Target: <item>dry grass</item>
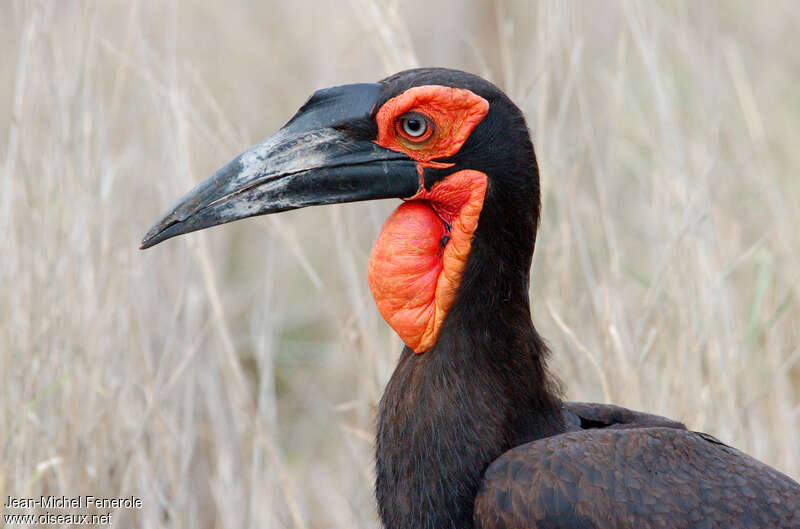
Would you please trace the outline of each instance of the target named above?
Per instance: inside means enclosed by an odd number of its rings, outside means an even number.
[[[800,236],[800,101],[798,89],[800,15],[794,2],[625,2],[378,2],[235,3],[139,0],[107,2],[13,0],[0,5],[0,324],[0,498],[45,494],[140,495],[144,509],[113,513],[117,527],[375,527],[371,455],[374,407],[401,345],[378,316],[365,283],[367,253],[392,203],[372,203],[320,208],[257,219],[177,239],[144,253],[136,250],[138,239],[175,198],[239,151],[273,132],[319,86],[370,80],[415,63],[459,67],[487,76],[504,88],[526,110],[542,169],[545,211],[537,250],[532,296],[536,323],[554,348],[553,366],[571,399],[609,401],[678,418],[800,478]]]

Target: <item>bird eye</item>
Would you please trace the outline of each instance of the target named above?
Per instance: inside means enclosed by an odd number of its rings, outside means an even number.
[[[422,136],[426,132],[427,125],[424,120],[414,117],[403,118],[402,126],[403,124],[403,129],[409,136],[416,137]]]
[[[425,140],[429,137],[432,131],[432,125],[428,118],[418,113],[409,113],[402,116],[398,119],[398,123],[400,131],[407,139],[418,142]]]

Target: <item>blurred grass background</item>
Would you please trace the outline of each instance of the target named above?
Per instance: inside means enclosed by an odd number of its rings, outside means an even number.
[[[386,202],[316,208],[256,219],[176,239],[144,253],[136,249],[142,234],[184,192],[242,150],[278,129],[316,88],[352,82],[371,82],[408,66],[439,65],[469,70],[495,81],[526,111],[541,167],[545,203],[531,291],[535,322],[554,350],[552,365],[570,399],[610,402],[683,420],[800,479],[800,235],[800,80],[799,10],[793,1],[746,2],[383,1],[379,0],[270,2],[7,0],[0,11],[0,497],[85,494],[142,497],[143,509],[112,513],[117,527],[375,527],[372,452],[375,406],[402,345],[375,311],[366,283],[366,259],[382,222],[396,203]]]

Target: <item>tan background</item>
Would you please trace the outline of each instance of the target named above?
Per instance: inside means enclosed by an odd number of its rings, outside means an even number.
[[[800,78],[799,11],[796,2],[587,2],[277,1],[273,2],[5,0],[0,9],[0,497],[86,494],[142,497],[142,510],[113,512],[116,527],[377,527],[372,488],[372,442],[375,406],[401,345],[379,317],[366,288],[365,259],[392,201],[311,209],[242,222],[174,240],[143,253],[136,249],[141,236],[175,199],[240,151],[278,129],[314,89],[335,84],[372,80],[414,64],[454,66],[486,76],[503,88],[526,112],[543,172],[544,212],[531,291],[536,324],[554,349],[552,365],[570,399],[608,401],[681,419],[693,428],[708,432],[800,478],[800,235]]]

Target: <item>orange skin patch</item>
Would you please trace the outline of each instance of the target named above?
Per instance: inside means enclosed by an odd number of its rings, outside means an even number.
[[[428,85],[411,88],[386,102],[379,110],[376,115],[379,132],[376,143],[386,148],[405,153],[425,166],[434,167],[448,167],[452,165],[435,162],[431,160],[453,156],[458,152],[476,126],[483,120],[489,109],[489,103],[483,98],[468,90],[434,85]],[[396,126],[397,118],[409,112],[417,112],[429,118],[434,127],[434,132],[421,143],[402,134]]]
[[[371,253],[368,270],[368,281],[377,306],[383,317],[407,345],[418,354],[429,350],[436,342],[443,322],[456,296],[482,208],[488,181],[485,174],[471,170],[458,171],[435,184],[430,191],[425,190],[423,183],[423,167],[449,167],[454,165],[433,161],[455,155],[474,129],[487,114],[489,106],[487,101],[468,90],[437,86],[422,86],[412,88],[385,103],[375,116],[380,130],[376,143],[387,148],[406,153],[418,162],[420,175],[420,191],[397,209],[386,221]],[[398,125],[402,116],[411,112],[423,115],[432,129],[419,138],[410,138]]]
[[[478,171],[464,170],[455,173],[435,185],[430,192],[424,190],[397,208],[385,223],[371,253],[368,269],[368,282],[378,308],[384,318],[406,344],[417,353],[423,353],[435,344],[443,321],[455,298],[471,246],[472,238],[477,227],[487,185],[486,175]],[[451,229],[449,235],[443,222],[449,222]]]

